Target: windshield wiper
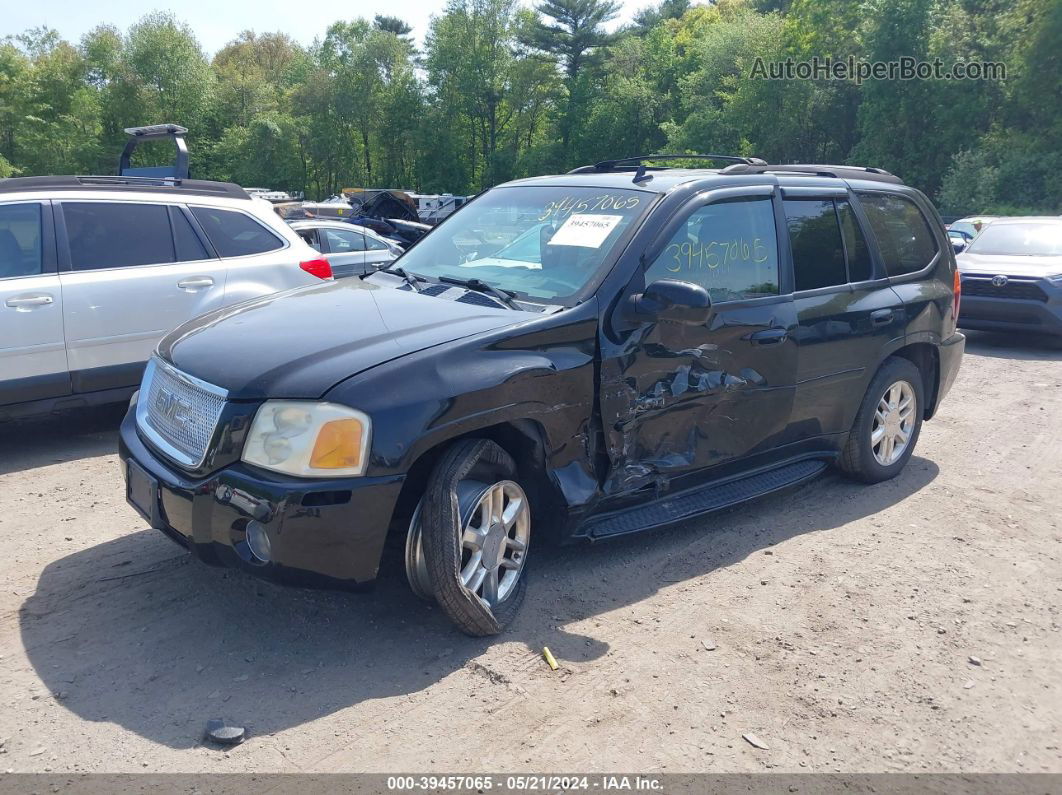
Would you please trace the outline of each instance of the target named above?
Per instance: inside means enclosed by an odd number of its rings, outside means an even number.
[[[429,280],[414,274],[408,272],[400,266],[396,265],[393,262],[372,272],[386,272],[400,277],[416,292],[422,292],[418,282],[422,282],[429,283]]]
[[[513,291],[497,288],[477,278],[461,279],[445,276],[440,276],[438,281],[463,287],[470,290],[490,295],[496,298],[510,309],[521,310],[514,300],[517,294]]]

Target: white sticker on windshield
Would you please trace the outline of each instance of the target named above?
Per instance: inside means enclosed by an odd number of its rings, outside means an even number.
[[[572,214],[554,234],[547,244],[551,245],[596,248],[600,247],[608,236],[624,217],[619,215]]]

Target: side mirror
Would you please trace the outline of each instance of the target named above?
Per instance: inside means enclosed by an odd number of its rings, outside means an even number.
[[[967,242],[963,240],[955,238],[951,238],[952,247],[955,254],[961,253],[967,246]]]
[[[711,299],[706,289],[690,282],[666,279],[653,282],[647,286],[644,293],[632,295],[629,300],[630,315],[640,319],[661,319],[685,324],[698,325],[706,323],[711,313]]]

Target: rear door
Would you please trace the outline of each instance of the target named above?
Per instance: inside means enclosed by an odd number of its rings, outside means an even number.
[[[319,230],[324,249],[324,255],[331,265],[334,278],[338,279],[366,273],[366,236],[360,232],[353,229],[335,228],[328,227]]]
[[[892,290],[880,264],[873,261],[864,228],[846,190],[798,188],[783,190],[789,241],[793,262],[797,327],[794,337],[797,344],[797,387],[789,436],[793,441],[848,432],[867,385],[883,356],[883,352],[902,345],[904,334],[904,306],[898,295]]]
[[[225,265],[209,251],[182,206],[124,201],[71,201],[56,203],[60,211],[60,279],[64,297],[63,308],[67,354],[74,393],[136,385],[157,341],[171,329],[198,315],[222,305],[226,281]]]
[[[0,202],[0,405],[57,397],[70,393],[70,387],[63,333],[63,308],[62,291],[56,269],[53,227],[50,203],[35,201]]]

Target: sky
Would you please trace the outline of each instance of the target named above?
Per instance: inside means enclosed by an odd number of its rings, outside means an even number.
[[[397,15],[413,27],[418,42],[423,40],[431,15],[440,13],[446,0],[356,0],[352,2],[308,2],[297,0],[165,0],[109,0],[102,2],[87,0],[49,0],[35,3],[22,0],[0,0],[0,39],[40,25],[54,28],[67,40],[77,43],[83,34],[102,23],[114,24],[123,31],[152,10],[170,11],[190,25],[206,53],[210,56],[246,29],[262,32],[283,31],[305,46],[323,34],[332,22],[362,17],[371,20],[375,14]],[[653,0],[622,0],[623,10],[613,26],[628,21],[635,11],[653,3]]]

